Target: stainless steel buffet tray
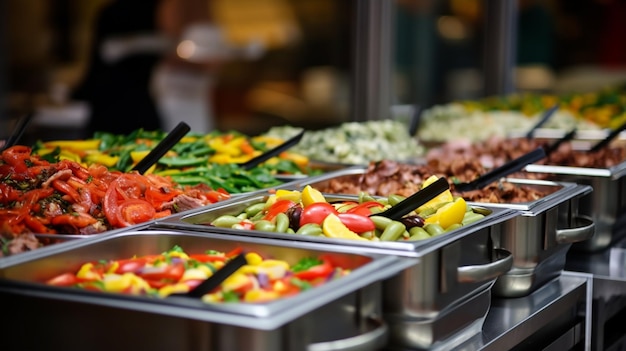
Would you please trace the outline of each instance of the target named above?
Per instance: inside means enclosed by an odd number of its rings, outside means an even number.
[[[527,295],[562,272],[565,265],[567,253],[573,243],[583,242],[592,238],[595,232],[595,222],[588,217],[579,214],[579,199],[593,191],[590,186],[572,183],[508,178],[507,182],[537,189],[556,189],[540,199],[523,203],[489,203],[489,206],[509,208],[520,211],[522,215],[504,223],[505,229],[499,235],[494,237],[494,245],[508,250],[513,254],[514,260],[512,269],[498,278],[493,289],[494,296],[503,297],[518,297]]]
[[[549,180],[569,182],[591,186],[594,191],[581,197],[579,201],[579,213],[592,219],[595,224],[595,234],[591,239],[572,245],[572,251],[595,252],[608,248],[612,243],[626,235],[626,231],[621,224],[625,219],[626,212],[626,166],[626,161],[613,167],[601,169],[563,166],[540,165],[534,164],[526,166],[525,171],[531,173],[539,173],[545,175]]]
[[[260,194],[226,201],[209,209],[158,220],[155,226],[170,229],[203,232],[217,232],[237,238],[251,237],[279,239],[288,242],[298,242],[303,245],[316,244],[328,246],[350,247],[365,253],[382,253],[400,257],[420,257],[420,262],[383,281],[383,308],[385,319],[390,325],[390,343],[413,348],[430,348],[442,343],[480,321],[488,311],[492,285],[497,277],[507,272],[512,266],[512,255],[507,251],[493,246],[492,239],[502,228],[504,223],[519,215],[518,211],[509,209],[476,207],[475,211],[483,211],[487,214],[484,219],[437,237],[419,241],[375,242],[336,239],[269,232],[217,228],[206,224],[219,216],[227,214],[237,215],[252,204],[266,201],[270,193]],[[355,199],[355,196],[326,195],[327,200]],[[472,309],[463,309],[470,304]]]
[[[202,347],[213,350],[350,350],[354,349],[375,350],[386,344],[388,326],[381,318],[381,282],[393,275],[416,264],[420,259],[360,252],[353,247],[330,246],[281,241],[279,246],[270,240],[248,237],[238,237],[181,231],[147,230],[101,235],[93,238],[68,242],[25,255],[13,256],[0,261],[0,293],[19,313],[3,331],[13,336],[3,344],[3,349],[39,349],[43,348],[100,350],[123,348],[195,350]],[[324,253],[335,257],[352,270],[348,275],[281,300],[265,303],[235,303],[209,304],[185,297],[159,298],[90,291],[45,285],[41,282],[61,273],[76,270],[82,263],[104,259],[119,259],[163,252],[174,245],[179,245],[188,253],[203,252],[208,249],[228,251],[238,247],[294,264],[298,259]],[[37,334],[36,339],[22,334],[28,330]]]
[[[578,213],[579,199],[592,192],[592,186],[567,182],[507,178],[502,180],[515,185],[531,188],[547,195],[529,202],[517,203],[469,202],[473,206],[487,206],[491,208],[504,208],[520,211],[521,215],[503,223],[505,229],[494,235],[494,247],[504,248],[512,253],[514,258],[512,269],[498,277],[492,291],[495,296],[508,297],[517,297],[529,294],[544,283],[561,273],[565,264],[566,254],[572,243],[582,242],[591,239],[596,229],[593,220]],[[367,170],[363,167],[353,167],[300,181],[299,186],[309,185],[325,189],[330,188],[329,183],[333,181],[345,182],[358,184]]]

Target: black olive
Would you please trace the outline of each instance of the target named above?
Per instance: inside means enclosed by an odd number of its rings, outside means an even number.
[[[409,216],[406,216],[400,219],[399,221],[403,223],[405,226],[407,230],[408,230],[414,227],[423,227],[424,225],[424,219],[421,217],[417,215],[413,215]]]
[[[299,229],[300,225],[299,225],[302,212],[302,208],[298,203],[298,205],[290,207],[287,211],[286,213],[289,219],[289,226],[292,230],[296,231]]]

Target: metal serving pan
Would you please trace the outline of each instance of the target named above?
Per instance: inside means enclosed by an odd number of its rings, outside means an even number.
[[[501,230],[503,223],[519,215],[518,211],[509,209],[476,207],[475,211],[482,211],[487,215],[484,219],[437,237],[419,241],[375,242],[336,239],[269,232],[216,228],[205,224],[222,215],[239,213],[252,204],[265,202],[270,192],[224,202],[209,209],[163,219],[156,223],[157,227],[202,232],[218,232],[238,238],[249,236],[263,238],[281,239],[287,242],[298,242],[304,245],[317,245],[351,247],[360,252],[389,254],[400,257],[420,257],[419,263],[384,281],[383,286],[383,314],[390,327],[390,344],[409,348],[430,348],[453,341],[461,341],[479,330],[472,326],[480,326],[489,308],[492,285],[497,277],[511,269],[512,259],[510,252],[493,246],[491,237]],[[329,201],[351,199],[355,196],[325,195]]]
[[[579,201],[579,213],[592,219],[595,224],[595,234],[591,239],[574,244],[571,250],[586,252],[596,252],[608,248],[612,243],[626,235],[626,231],[619,224],[625,220],[626,213],[626,166],[626,160],[616,166],[604,169],[543,165],[533,164],[526,166],[525,171],[531,173],[542,173],[550,180],[570,182],[587,185],[593,187],[593,192],[581,197]]]
[[[505,229],[499,235],[494,237],[494,245],[507,249],[513,254],[514,260],[512,269],[498,278],[493,288],[493,295],[503,297],[518,297],[528,295],[563,271],[567,253],[573,243],[579,243],[592,238],[595,232],[595,222],[587,216],[579,214],[579,200],[593,191],[592,186],[563,182],[509,178],[505,181],[515,184],[533,187],[537,189],[556,189],[544,197],[530,202],[497,204],[489,202],[489,206],[511,208],[521,212],[521,216],[512,219],[504,224]],[[469,203],[473,205],[481,203]]]
[[[388,326],[381,318],[381,281],[417,263],[419,259],[358,252],[354,247],[328,246],[281,241],[279,246],[271,240],[157,229],[107,234],[84,240],[77,240],[26,255],[12,256],[0,262],[0,293],[18,312],[4,328],[9,337],[3,344],[3,350],[40,349],[44,348],[106,350],[119,348],[122,342],[125,348],[195,350],[203,348],[209,350],[375,350],[386,344]],[[228,251],[238,247],[294,263],[299,259],[324,253],[335,256],[353,270],[348,275],[288,298],[266,303],[207,304],[200,300],[182,297],[168,298],[154,298],[50,286],[39,283],[60,273],[75,270],[84,262],[102,259],[117,259],[162,252],[178,244],[188,253],[203,252],[208,249]],[[25,335],[35,331],[37,338]]]
[[[473,206],[487,206],[491,208],[506,208],[520,211],[521,215],[503,223],[504,229],[494,236],[494,247],[504,248],[512,253],[514,258],[513,266],[511,270],[499,276],[492,290],[495,296],[516,297],[527,295],[549,280],[561,273],[564,267],[567,252],[573,243],[581,242],[591,239],[595,231],[595,224],[590,218],[578,213],[578,200],[592,192],[592,186],[566,182],[507,178],[503,180],[516,185],[531,187],[548,195],[533,201],[521,203],[481,203],[469,202]],[[355,167],[314,177],[301,182],[300,186],[308,184],[314,187],[329,188],[328,183],[334,180],[358,184],[359,180],[366,171],[364,167]]]

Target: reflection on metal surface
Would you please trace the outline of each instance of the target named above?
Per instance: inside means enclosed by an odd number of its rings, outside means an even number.
[[[626,249],[622,248],[611,248],[609,255],[609,275],[612,277],[622,278],[626,278]]]

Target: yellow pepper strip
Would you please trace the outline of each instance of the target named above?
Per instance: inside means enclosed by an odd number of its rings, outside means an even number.
[[[296,190],[277,189],[276,194],[275,194],[278,199],[287,199],[293,201],[297,203],[301,201],[301,192]]]
[[[259,289],[255,289],[245,293],[243,300],[247,302],[261,302],[274,300],[279,298],[280,294],[275,291],[270,291]]]
[[[130,154],[131,158],[134,163],[137,163],[147,156],[149,154],[150,150],[143,150],[141,151],[131,151]]]
[[[77,274],[77,277],[82,279],[93,280],[99,280],[102,278],[101,275],[94,271],[93,270],[93,264],[91,263],[86,263],[81,266],[81,267]]]
[[[83,140],[62,140],[48,141],[43,143],[46,148],[53,148],[58,147],[62,149],[73,149],[86,151],[87,150],[97,150],[100,144],[101,140],[99,139],[85,139]]]
[[[107,167],[112,167],[116,165],[119,159],[119,157],[117,156],[113,156],[105,154],[98,152],[94,152],[96,153],[88,153],[85,159],[89,164],[98,164],[103,165]]]
[[[280,158],[292,161],[293,162],[301,169],[303,169],[307,167],[309,163],[309,158],[303,155],[292,152],[284,152],[279,155]]]
[[[189,286],[183,283],[176,283],[178,284],[170,285],[166,285],[159,289],[158,292],[159,296],[164,297],[168,296],[174,293],[185,293],[189,292]]]

